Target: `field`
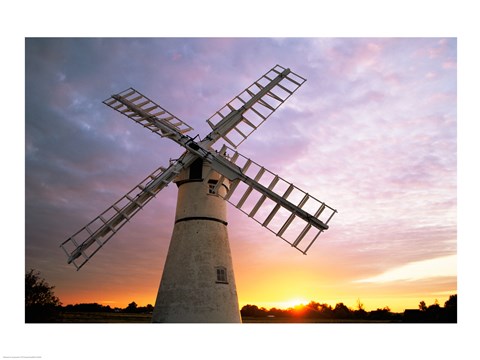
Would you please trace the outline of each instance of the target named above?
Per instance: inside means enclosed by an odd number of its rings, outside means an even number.
[[[310,318],[301,318],[289,317],[267,318],[244,317],[242,320],[243,323],[269,323],[271,324],[276,323],[280,324],[281,323],[390,323],[395,321],[385,320],[372,320],[350,319],[332,319]]]
[[[61,314],[59,322],[66,323],[150,323],[151,318],[151,314],[120,313],[94,312],[65,312]]]
[[[131,323],[150,323],[151,318],[151,314],[118,313],[85,312],[64,312],[58,322],[65,323]],[[373,321],[357,320],[319,319],[297,318],[290,317],[286,318],[274,317],[265,317],[261,318],[255,317],[244,317],[242,320],[243,323],[278,323],[276,324],[285,323],[386,323],[392,321]]]

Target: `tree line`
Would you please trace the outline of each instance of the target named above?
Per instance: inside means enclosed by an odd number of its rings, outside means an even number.
[[[133,313],[140,314],[152,313],[154,308],[151,304],[144,306],[139,306],[133,301],[124,308],[115,307],[113,308],[108,305],[103,305],[96,303],[83,303],[72,305],[68,305],[61,307],[62,310],[68,312],[83,312],[118,313]]]
[[[357,309],[351,309],[343,303],[338,303],[333,307],[329,304],[312,301],[306,305],[301,305],[285,309],[272,308],[268,309],[249,304],[242,307],[241,312],[242,318],[293,318],[333,320],[380,321],[403,322],[434,322],[457,323],[457,294],[453,294],[445,303],[442,308],[437,301],[428,307],[424,301],[419,302],[418,309],[407,309],[402,313],[393,313],[388,306],[371,311],[366,311],[360,300],[357,300]]]
[[[420,301],[418,309],[408,309],[403,313],[393,313],[388,306],[367,312],[359,298],[357,302],[357,309],[351,309],[341,302],[332,307],[328,304],[312,301],[306,305],[300,305],[292,308],[284,309],[272,308],[268,309],[249,304],[242,307],[241,314],[243,319],[252,318],[259,320],[271,318],[290,319],[308,319],[333,320],[411,322],[440,322],[457,323],[457,294],[450,296],[443,307],[436,301],[428,307],[424,301]],[[39,272],[32,269],[25,276],[25,323],[46,322],[56,322],[63,312],[122,313],[148,314],[153,312],[154,307],[150,304],[140,307],[133,301],[124,308],[114,308],[96,303],[86,303],[63,306],[58,297],[54,293],[54,286],[50,286],[41,276]]]

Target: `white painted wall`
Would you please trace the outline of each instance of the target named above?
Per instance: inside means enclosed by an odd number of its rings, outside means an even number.
[[[207,181],[182,183],[179,188],[175,221],[195,217],[204,217],[209,219],[180,221],[175,224],[158,294],[151,322],[196,323],[237,323],[241,321],[230,249],[228,238],[227,226],[221,222],[226,222],[226,202],[218,196],[209,194]],[[217,283],[217,270],[218,266],[226,268],[228,283]],[[188,168],[176,180],[177,184],[188,178]],[[208,174],[210,169],[204,163],[203,174]],[[209,178],[219,178],[218,173],[211,173]],[[226,192],[223,187],[221,191]]]

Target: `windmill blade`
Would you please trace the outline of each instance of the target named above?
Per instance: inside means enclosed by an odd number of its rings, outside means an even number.
[[[205,139],[214,139],[211,141],[216,141],[221,137],[232,146],[237,147],[254,131],[282,104],[306,81],[306,79],[279,65],[275,66],[208,119],[207,122],[213,130]]]
[[[328,224],[337,211],[323,202],[310,195],[234,150],[224,146],[219,153],[213,154],[211,162],[213,169],[223,175],[213,189],[216,194],[226,177],[231,181],[230,189],[223,198],[234,206],[272,232],[303,253],[306,254],[321,232],[329,228]],[[233,153],[230,157],[226,155],[227,148]]]
[[[166,169],[161,167],[154,171],[130,191],[97,217],[61,244],[60,246],[65,252],[68,257],[68,263],[73,263],[78,270],[100,250],[114,234],[118,232],[121,228],[161,190],[169,184],[178,174],[182,169],[189,166],[198,156],[186,153],[182,158],[173,163]]]
[[[104,104],[124,115],[155,133],[163,137],[169,137],[177,133],[183,134],[193,129],[193,128],[173,115],[169,112],[133,88],[130,88],[103,101]],[[159,127],[159,123],[163,125]]]

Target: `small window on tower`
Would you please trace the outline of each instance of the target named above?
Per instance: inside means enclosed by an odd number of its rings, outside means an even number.
[[[226,268],[224,267],[216,267],[216,283],[223,283],[228,284]]]
[[[209,179],[208,182],[209,190],[209,194],[215,195],[219,195],[215,193],[215,186],[217,185],[218,181],[219,180]]]

